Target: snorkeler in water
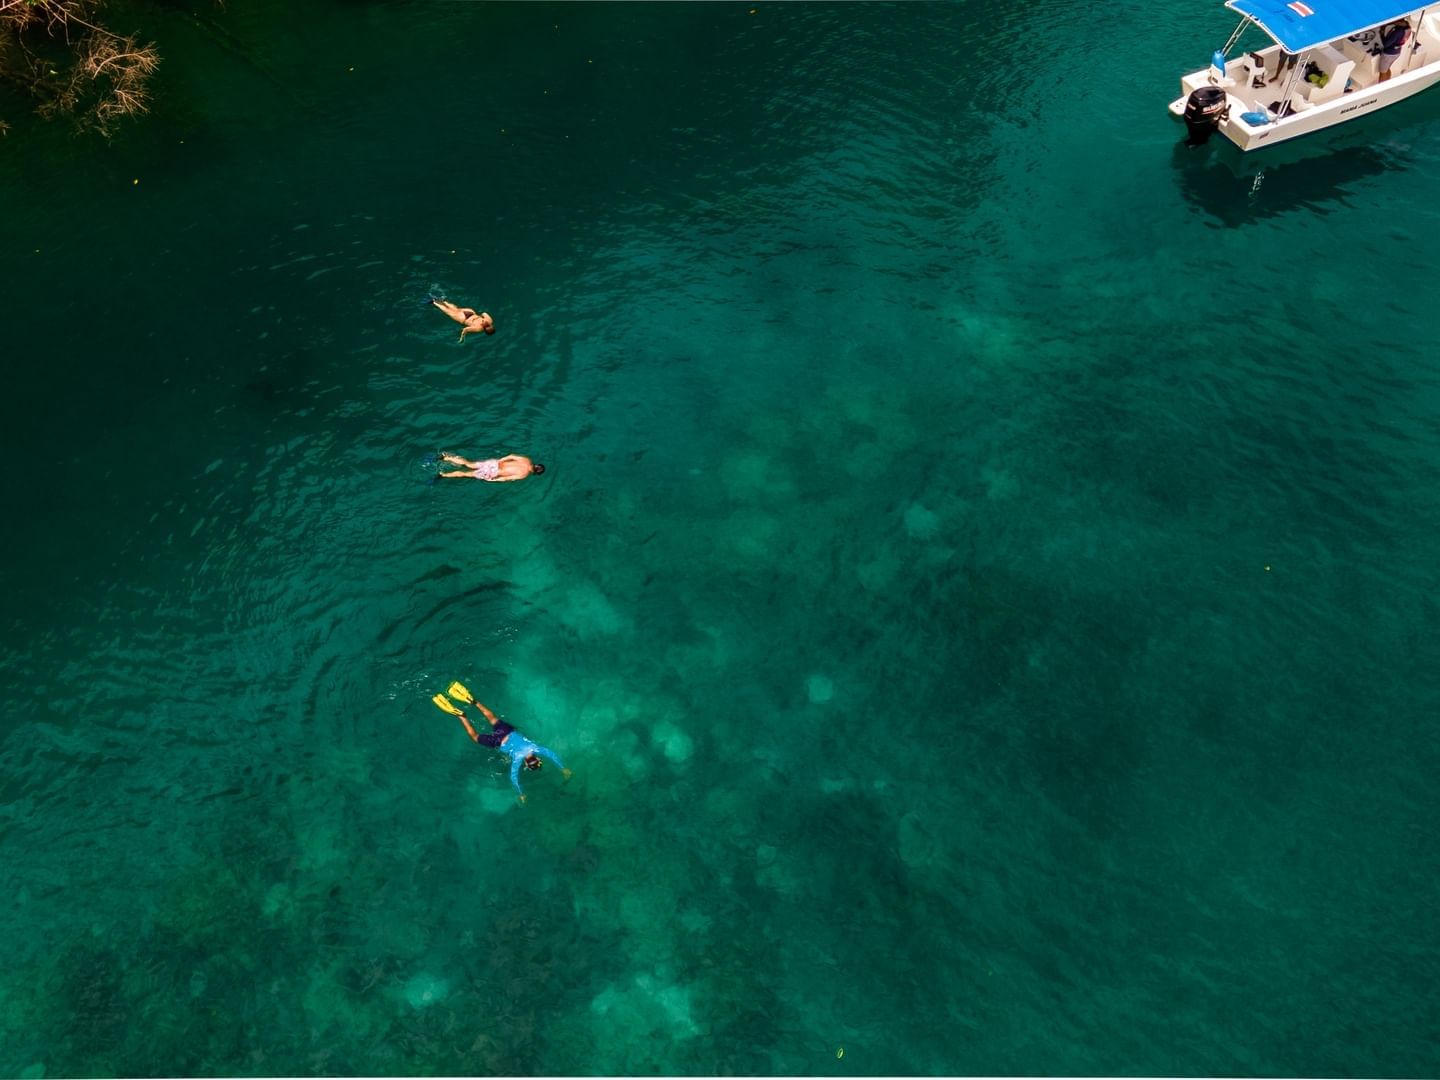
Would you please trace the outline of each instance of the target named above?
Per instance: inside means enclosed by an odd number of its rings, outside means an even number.
[[[495,331],[494,319],[486,312],[477,312],[473,308],[461,307],[441,298],[429,297],[428,302],[462,325],[459,341],[463,342],[465,335],[472,333],[484,333],[491,336]]]
[[[485,716],[492,730],[482,735],[478,733],[464,713],[443,695],[437,694],[431,699],[439,708],[458,717],[472,740],[478,744],[499,749],[511,758],[510,779],[522,804],[526,801],[519,780],[521,767],[533,771],[542,768],[542,759],[550,761],[562,770],[562,774],[567,781],[572,773],[552,751],[533,742],[515,730],[512,725],[498,719],[488,707],[474,699],[462,684],[455,682],[447,690],[451,696],[475,707]]]
[[[472,461],[448,452],[441,452],[438,456],[440,460],[462,466],[462,470],[438,473],[439,478],[472,478],[493,482],[511,482],[525,479],[532,475],[542,475],[545,471],[545,465],[534,462],[527,456],[511,454],[498,459],[489,459],[481,461]]]

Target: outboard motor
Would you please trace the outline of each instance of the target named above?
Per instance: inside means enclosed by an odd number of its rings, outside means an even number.
[[[1219,124],[1228,117],[1229,112],[1226,92],[1218,86],[1201,86],[1192,92],[1185,105],[1184,118],[1188,133],[1186,145],[1194,147],[1205,144],[1218,128]]]

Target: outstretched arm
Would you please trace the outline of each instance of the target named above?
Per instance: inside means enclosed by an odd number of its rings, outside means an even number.
[[[535,750],[536,755],[544,759],[549,761],[561,770],[564,776],[568,779],[571,774],[571,772],[554,752],[545,747],[537,746]]]
[[[519,781],[519,774],[523,759],[519,756],[512,756],[512,763],[510,773],[510,778],[512,785],[515,789],[519,798],[522,803],[526,800]]]

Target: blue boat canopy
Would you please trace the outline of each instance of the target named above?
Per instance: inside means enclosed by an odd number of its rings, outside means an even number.
[[[1317,45],[1392,21],[1418,9],[1414,0],[1285,0],[1228,0],[1224,6],[1250,18],[1288,52],[1297,53]]]

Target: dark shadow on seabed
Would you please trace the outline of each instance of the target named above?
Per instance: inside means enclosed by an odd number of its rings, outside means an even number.
[[[10,462],[33,469],[1,503],[16,526],[0,673],[23,702],[0,719],[0,892],[12,898],[0,944],[0,1075],[997,1073],[1425,1074],[1435,936],[1424,824],[1433,820],[1434,579],[1433,365],[1403,342],[1364,364],[1360,319],[1327,357],[1304,354],[1313,326],[1276,311],[1261,359],[1212,348],[1186,291],[1155,288],[1196,250],[1281,267],[1369,237],[1370,211],[1217,237],[1211,216],[1144,191],[1165,184],[1165,145],[1085,128],[1044,88],[957,46],[1017,32],[1023,14],[935,5],[623,7],[417,4],[373,33],[384,5],[335,0],[353,16],[265,37],[264,4],[224,19],[242,49],[301,84],[289,96],[227,49],[203,137],[179,122],[142,172],[120,143],[5,229],[26,238],[67,205],[106,210],[104,232],[36,237],[36,269],[13,290]],[[576,762],[571,786],[541,776],[527,808],[427,696],[457,676]],[[414,484],[415,453],[490,433],[544,443],[555,470],[544,488]],[[435,281],[509,312],[496,339],[466,349],[414,296]],[[46,297],[75,294],[121,321],[104,339],[82,339]],[[1392,282],[1328,276],[1346,312],[1388,301]],[[1384,206],[1424,180],[1419,168],[1352,185]],[[478,118],[473,153],[450,142],[453,110]],[[1074,41],[1104,44],[1078,9]],[[460,228],[425,207],[473,210]]]
[[[1328,215],[1358,181],[1415,167],[1418,147],[1440,139],[1440,95],[1419,94],[1389,108],[1377,115],[1261,150],[1243,152],[1218,134],[1202,147],[1190,148],[1178,137],[1171,158],[1181,192],[1193,204],[1226,226],[1238,226],[1298,210]]]

